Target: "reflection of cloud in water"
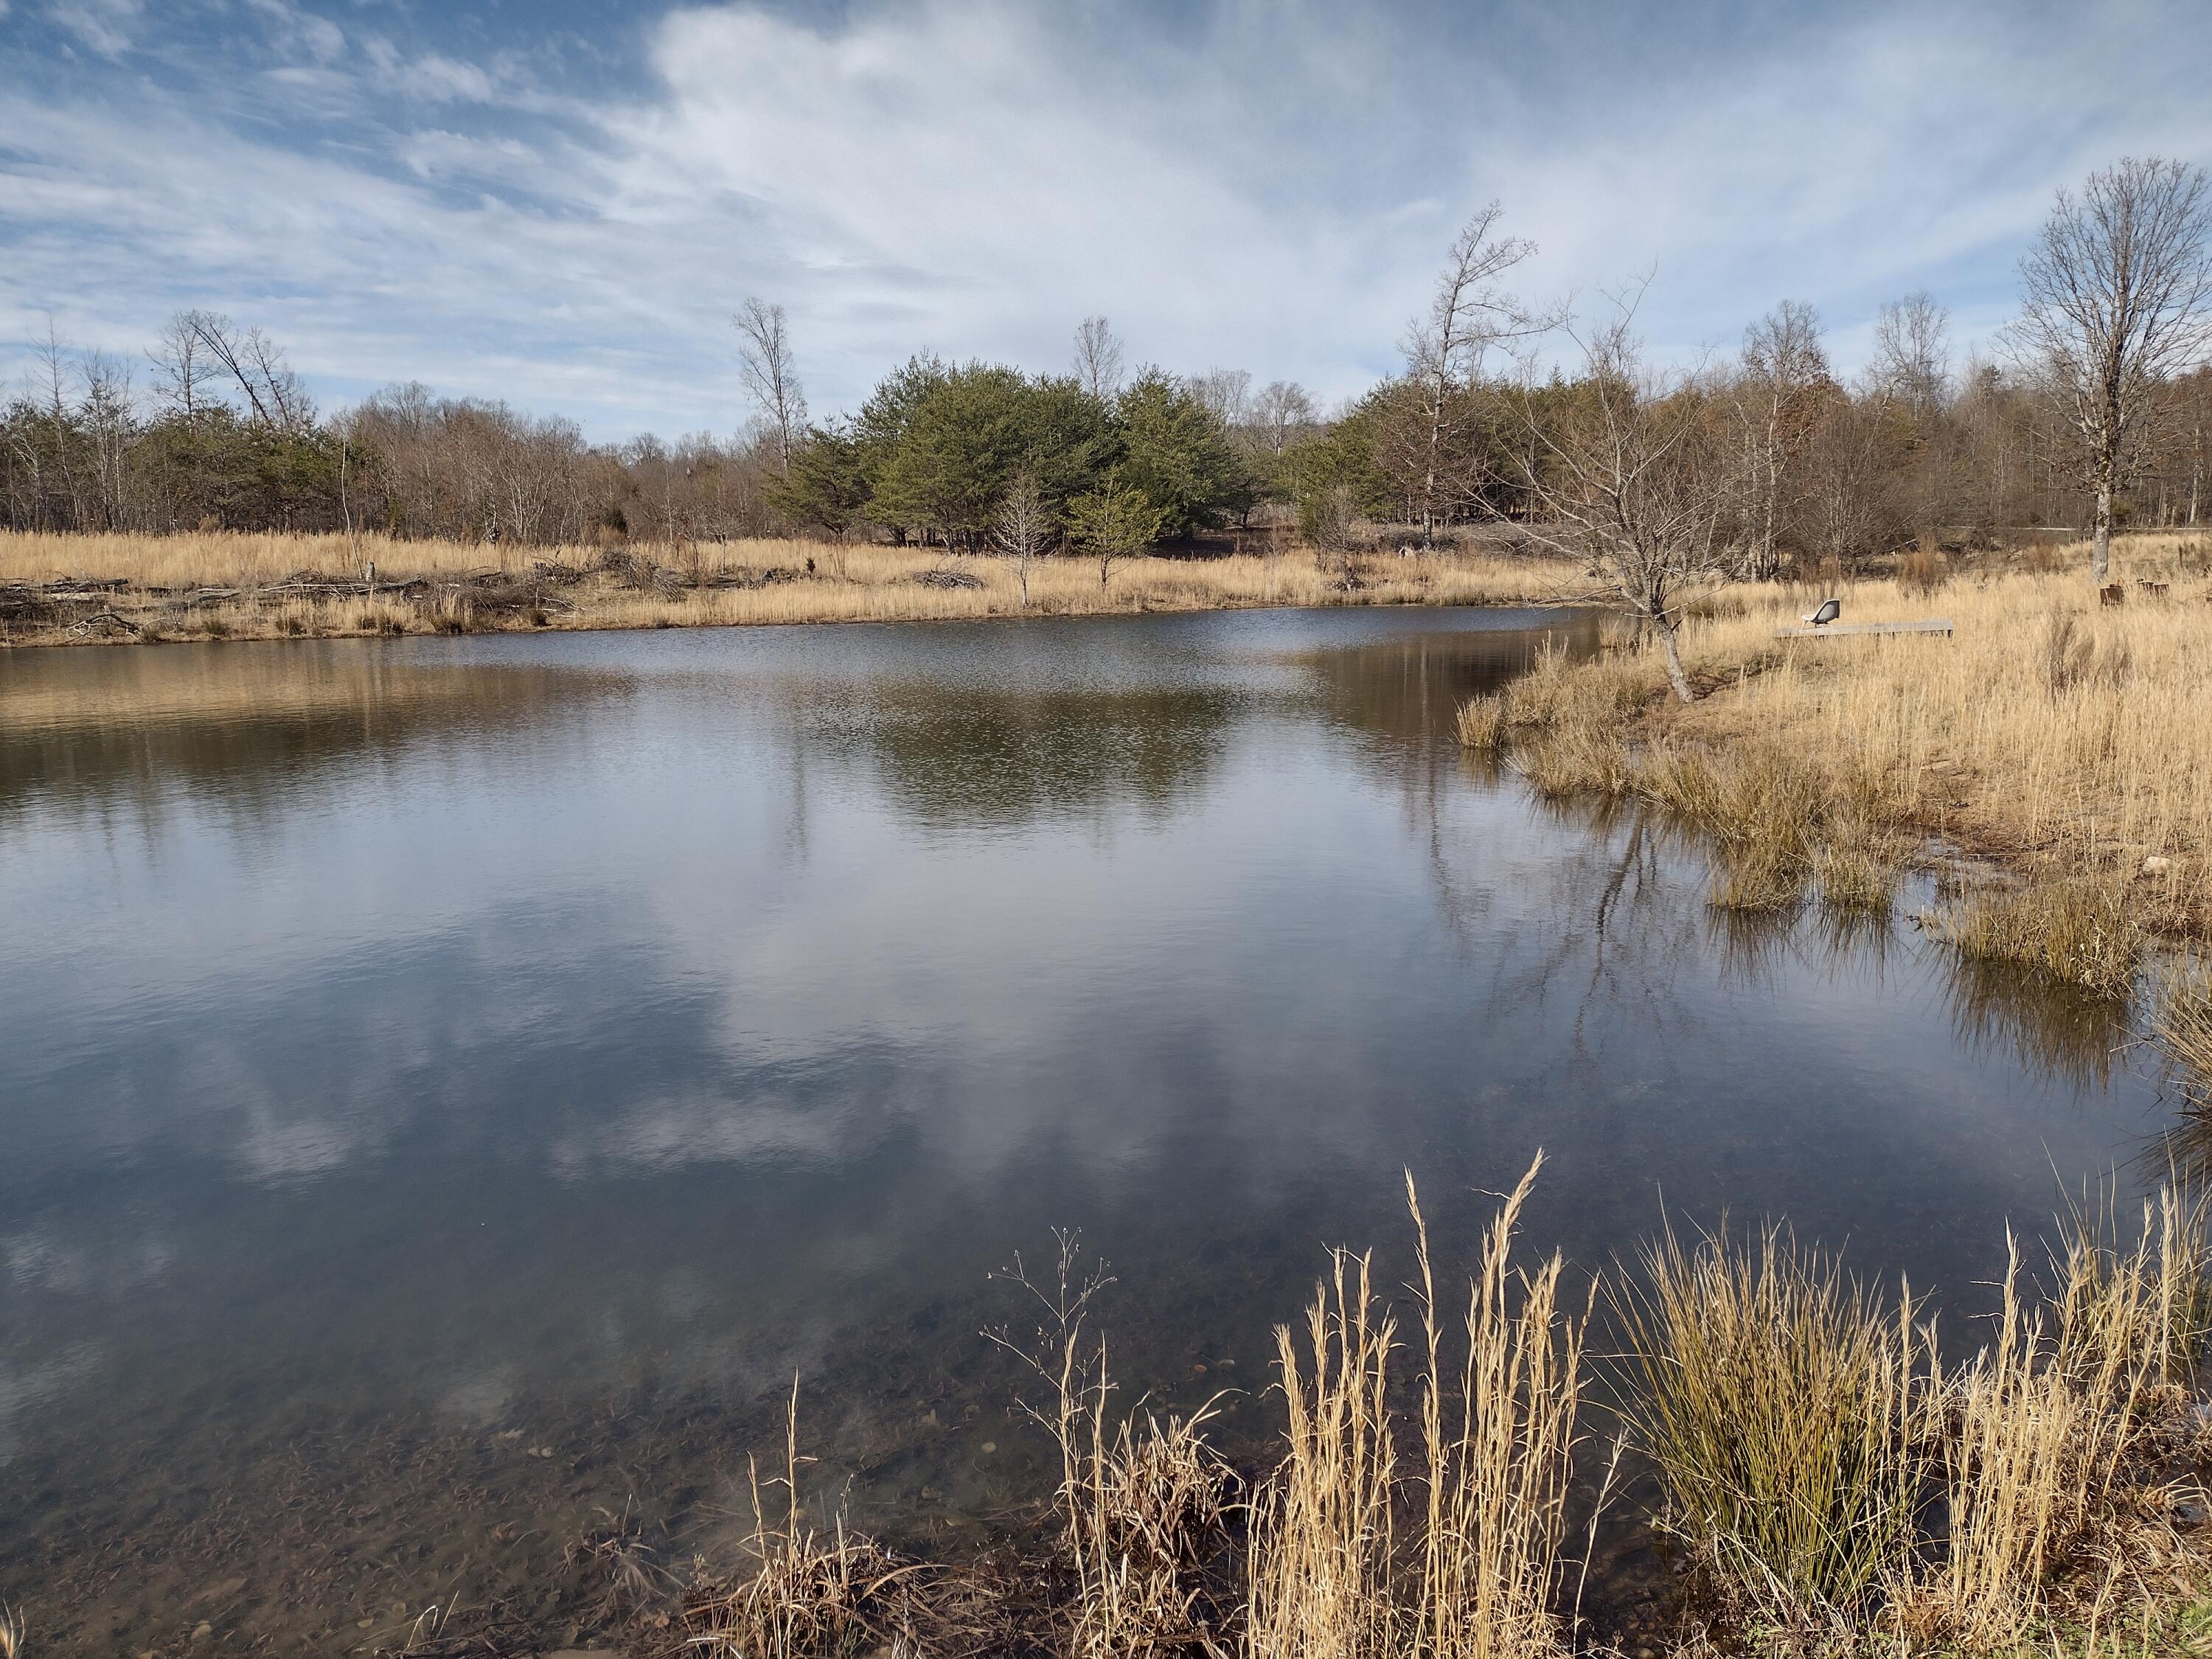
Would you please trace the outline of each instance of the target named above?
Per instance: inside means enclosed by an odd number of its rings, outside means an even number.
[[[11,1462],[22,1450],[21,1422],[35,1408],[88,1382],[99,1370],[99,1351],[90,1343],[78,1343],[50,1358],[28,1363],[0,1355],[0,1466]]]
[[[160,1279],[173,1263],[176,1250],[166,1238],[106,1234],[93,1239],[64,1237],[51,1227],[0,1236],[0,1259],[10,1280],[21,1291],[80,1297],[118,1294]]]
[[[544,709],[381,749],[348,787],[295,789],[208,765],[160,837],[56,813],[9,840],[0,896],[30,939],[0,970],[0,1078],[13,1112],[0,1207],[51,1295],[16,1320],[58,1344],[118,1318],[53,1263],[100,1255],[151,1214],[175,1253],[115,1338],[197,1357],[210,1382],[282,1359],[288,1386],[397,1387],[483,1419],[550,1378],[576,1386],[642,1363],[766,1382],[863,1341],[884,1368],[967,1350],[983,1273],[1057,1223],[1079,1222],[1152,1273],[1159,1301],[1268,1321],[1291,1310],[1322,1240],[1395,1237],[1398,1170],[1409,1164],[1442,1194],[1510,1181],[1539,1142],[1553,1155],[1532,1230],[1593,1259],[1651,1224],[1660,1182],[1672,1205],[1791,1209],[1811,1231],[1870,1231],[1913,1263],[1995,1243],[1994,1214],[2111,1151],[2112,1127],[2004,1051],[1961,1055],[1935,962],[1803,916],[1717,927],[1700,858],[1633,812],[1570,814],[1466,762],[1445,736],[1455,697],[1529,641],[1449,636],[1405,615],[1145,620],[1084,627],[513,642],[624,694],[566,700],[549,668]]]
[[[694,1096],[621,1103],[601,1121],[578,1127],[555,1141],[547,1155],[547,1166],[563,1181],[586,1180],[617,1171],[648,1172],[699,1164],[795,1160],[825,1164],[856,1155],[871,1135],[855,1124],[856,1113],[812,1109],[754,1097],[738,1102],[722,1096]]]

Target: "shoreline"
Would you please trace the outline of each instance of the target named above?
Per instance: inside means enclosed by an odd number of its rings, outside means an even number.
[[[1962,942],[2033,963],[2087,988],[2108,992],[2131,977],[2136,944],[2063,939],[2044,961],[2039,945],[2059,929],[2197,940],[2212,936],[2212,579],[2197,538],[2162,534],[2116,542],[2114,568],[2129,599],[2111,605],[2064,556],[2055,569],[1994,563],[1909,590],[1893,580],[1723,588],[1682,629],[1680,649],[1698,701],[1683,705],[1668,694],[1658,653],[1618,625],[1600,656],[1581,664],[1544,664],[1501,694],[1462,709],[1462,742],[1504,756],[1540,794],[1640,800],[1710,838],[1717,851],[1714,908],[1743,912],[1789,908],[1812,897],[1844,908],[1887,908],[1899,871],[1943,848],[2003,876],[2005,888],[1972,887],[1944,913]],[[1775,632],[1828,597],[1841,596],[1845,620],[1954,619],[1954,635],[1790,640]]]
[[[1149,555],[1114,562],[1102,586],[1096,561],[1064,556],[1032,561],[1025,572],[1006,556],[796,541],[562,549],[500,550],[462,544],[337,537],[219,535],[165,538],[0,535],[0,647],[295,638],[349,638],[632,630],[668,628],[1151,614],[1243,609],[1471,605],[1551,609],[1577,603],[1574,570],[1563,561],[1449,551],[1410,556],[1358,556],[1325,570],[1309,551],[1182,558]]]

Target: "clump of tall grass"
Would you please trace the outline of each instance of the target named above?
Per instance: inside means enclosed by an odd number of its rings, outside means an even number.
[[[757,1563],[754,1571],[735,1584],[711,1584],[686,1607],[686,1622],[695,1633],[690,1644],[718,1659],[838,1659],[886,1643],[912,1651],[926,1605],[916,1580],[928,1570],[921,1564],[900,1561],[882,1547],[848,1531],[841,1512],[826,1538],[805,1523],[799,1492],[796,1388],[787,1416],[785,1472],[763,1483],[756,1465],[748,1464],[755,1528],[746,1547]],[[785,1489],[785,1516],[772,1522],[762,1488],[781,1484]]]
[[[1625,1410],[1668,1495],[1662,1521],[1735,1612],[1786,1638],[1944,1653],[2008,1651],[2046,1626],[2069,1566],[2098,1565],[2100,1601],[2137,1561],[2136,1508],[2160,1486],[2151,1448],[2189,1422],[2189,1392],[2212,1327],[2206,1202],[2166,1188],[2125,1231],[2108,1206],[2076,1209],[2062,1225],[2047,1293],[2032,1293],[2013,1241],[1991,1338],[1966,1363],[1947,1367],[1907,1291],[1890,1307],[1774,1229],[1744,1246],[1712,1235],[1687,1248],[1668,1232],[1617,1292],[1632,1358]]]
[[[1833,910],[1870,915],[1887,914],[1906,853],[1901,839],[1863,824],[1833,828],[1815,854],[1814,870],[1820,881],[1823,902]]]
[[[1540,1156],[1494,1218],[1475,1267],[1456,1345],[1448,1340],[1423,1218],[1410,1177],[1407,1199],[1416,1227],[1420,1369],[1414,1383],[1420,1468],[1401,1480],[1392,1374],[1398,1327],[1373,1290],[1371,1258],[1340,1250],[1299,1333],[1278,1329],[1279,1364],[1289,1419],[1285,1460],[1253,1505],[1246,1636],[1252,1659],[1360,1659],[1409,1654],[1447,1659],[1506,1659],[1566,1651],[1567,1632],[1555,1607],[1565,1560],[1567,1496],[1581,1390],[1583,1321],[1565,1313],[1559,1299],[1563,1261],[1556,1253],[1529,1272],[1511,1266],[1513,1238],[1540,1165]],[[1401,1504],[1403,1485],[1419,1488],[1419,1505]]]
[[[2124,885],[2115,879],[2076,878],[2014,889],[1982,888],[1970,892],[1945,908],[1927,913],[1921,919],[1931,934],[1970,957],[2019,963],[2055,980],[2114,998],[2128,995],[2135,984],[2142,950],[2142,932],[2128,914]]]
[[[19,1613],[0,1605],[0,1659],[19,1659],[26,1651],[26,1628]]]
[[[1043,1401],[1027,1407],[1051,1437],[1062,1461],[1061,1480],[1054,1495],[1063,1564],[1073,1582],[1066,1649],[1073,1659],[1141,1659],[1192,1651],[1225,1656],[1231,1632],[1218,1582],[1237,1478],[1202,1436],[1213,1401],[1187,1418],[1146,1416],[1109,1425],[1108,1407],[1112,1389],[1105,1342],[1088,1332],[1091,1304],[1109,1280],[1101,1271],[1085,1272],[1074,1235],[1061,1234],[1056,1275],[1040,1284],[1019,1261],[997,1276],[1030,1293],[1044,1315],[1033,1339],[1023,1342],[1002,1330],[986,1334],[1028,1366],[1045,1385]]]
[[[1917,599],[1930,598],[1948,584],[1951,574],[1948,559],[1932,538],[1923,532],[1915,547],[1899,557],[1895,578],[1899,592]]]
[[[1656,745],[1637,770],[1636,787],[1641,794],[1709,840],[1717,854],[1711,901],[1719,908],[1772,910],[1797,901],[1824,846],[1824,831],[1831,810],[1831,784],[1820,772],[1778,745],[1752,743],[1716,756],[1670,744]]]
[[[2160,975],[2153,1024],[2154,1035],[2175,1066],[2182,1073],[2192,1096],[2200,1105],[2212,1089],[2212,963],[2194,957],[2182,965],[2167,969]]]
[[[2052,1571],[2094,1534],[2125,1529],[2123,1498],[2157,1414],[2187,1411],[2183,1380],[2192,1374],[2212,1324],[2205,1200],[2179,1195],[2169,1185],[2145,1205],[2129,1239],[2107,1206],[2077,1210],[2066,1219],[2054,1255],[2055,1289],[2039,1307],[2023,1291],[2017,1248],[2010,1249],[1995,1340],[1946,1381],[1931,1415],[1940,1412],[1948,1538],[1936,1569],[1900,1595],[1900,1625],[1923,1637],[1972,1651],[2000,1649],[2047,1612]],[[2126,1567],[2124,1551],[2106,1546],[2105,1593]]]
[[[2114,693],[2124,685],[2133,669],[2133,653],[2124,638],[2103,638],[2082,628],[2076,613],[2069,610],[2053,610],[2045,617],[2041,656],[2044,682],[2052,696],[2061,696],[2079,688]]]
[[[1461,704],[1456,711],[1455,724],[1458,738],[1463,747],[1486,750],[1498,748],[1504,729],[1504,709],[1503,699],[1498,694],[1484,694],[1469,699]]]
[[[1888,1310],[1829,1258],[1803,1251],[1777,1229],[1747,1248],[1712,1234],[1687,1247],[1670,1231],[1643,1255],[1640,1275],[1617,1286],[1616,1299],[1633,1358],[1626,1414],[1668,1494],[1661,1523],[1738,1611],[1790,1629],[1862,1620],[1911,1546],[1927,1462],[1913,1420],[1922,1379],[1930,1362],[1906,1293]]]
[[[1542,1161],[1540,1154],[1493,1220],[1477,1263],[1462,1326],[1462,1347],[1457,1376],[1449,1380],[1427,1233],[1410,1175],[1407,1198],[1417,1230],[1425,1369],[1417,1384],[1425,1471],[1416,1651],[1442,1659],[1502,1659],[1559,1650],[1565,1636],[1554,1612],[1567,1531],[1567,1501],[1581,1394],[1581,1365],[1586,1320],[1566,1316],[1561,1306],[1562,1257],[1556,1251],[1530,1272],[1511,1269],[1512,1237]]]
[[[1543,729],[1515,744],[1509,763],[1540,796],[1554,800],[1588,795],[1618,796],[1628,791],[1636,773],[1627,746],[1615,730],[1595,722],[1579,720]]]

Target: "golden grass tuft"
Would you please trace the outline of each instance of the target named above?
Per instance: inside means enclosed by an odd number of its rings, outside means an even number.
[[[2092,1628],[2124,1593],[2149,1622],[2170,1589],[2162,1519],[2173,1498],[2162,1459],[2197,1436],[2189,1390],[2212,1327],[2206,1202],[2167,1187],[2124,1229],[2109,1206],[2077,1208],[2062,1225],[2047,1294],[2031,1294],[2013,1241],[1992,1337],[1965,1364],[1946,1367],[1906,1291],[1887,1308],[1825,1258],[1771,1229],[1751,1248],[1711,1236],[1686,1249],[1668,1233],[1616,1292],[1632,1353],[1626,1411],[1667,1492],[1662,1525],[1680,1540],[1738,1625],[1764,1631],[1775,1647],[1947,1654],[2012,1653],[2087,1608]]]
[[[27,1652],[26,1630],[20,1613],[3,1606],[0,1606],[0,1659],[20,1659]]]
[[[1463,747],[1480,750],[1496,750],[1501,741],[1504,726],[1504,699],[1497,694],[1484,694],[1469,699],[1461,704],[1455,714],[1455,724],[1458,738]]]
[[[2195,957],[2165,969],[2158,975],[2153,1025],[2154,1035],[2185,1080],[2193,1099],[2202,1104],[2212,1091],[2212,963]]]
[[[2143,950],[2142,933],[2129,915],[2124,885],[2114,879],[2092,876],[2018,888],[1978,888],[1921,919],[1930,934],[1972,957],[2017,963],[2057,981],[2118,999],[2131,994]]]
[[[1832,1259],[1802,1250],[1772,1228],[1749,1248],[1712,1235],[1687,1248],[1671,1231],[1644,1253],[1638,1277],[1616,1286],[1616,1304],[1632,1351],[1632,1392],[1625,1410],[1668,1494],[1662,1522],[1735,1611],[1785,1628],[1823,1627],[1862,1620],[1912,1539],[1916,1502],[1925,1473],[1911,1432],[1917,1375],[1928,1363],[1906,1294],[1887,1312]]]
[[[733,1584],[713,1585],[692,1598],[684,1613],[692,1646],[717,1659],[836,1659],[884,1645],[913,1652],[925,1605],[915,1582],[928,1569],[919,1564],[899,1561],[879,1546],[848,1532],[841,1512],[826,1538],[805,1524],[799,1493],[796,1382],[787,1415],[785,1472],[763,1484],[756,1466],[748,1465],[755,1524],[748,1548],[757,1563],[754,1571]],[[769,1520],[763,1485],[785,1486],[785,1517],[779,1522]]]

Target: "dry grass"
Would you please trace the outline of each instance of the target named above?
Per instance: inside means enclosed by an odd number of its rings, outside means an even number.
[[[1635,1368],[1626,1410],[1669,1497],[1662,1522],[1737,1613],[1784,1628],[1818,1628],[1862,1622],[1913,1535],[1915,1504],[1924,1474],[1911,1425],[1925,1356],[1907,1297],[1888,1313],[1829,1259],[1799,1250],[1785,1235],[1771,1229],[1749,1249],[1713,1236],[1686,1248],[1670,1232],[1644,1253],[1639,1278],[1620,1285],[1617,1301]]]
[[[1495,694],[1485,694],[1468,700],[1456,710],[1455,721],[1457,737],[1463,747],[1481,751],[1498,748],[1504,730],[1504,711],[1503,697]]]
[[[1395,1455],[1389,1383],[1389,1358],[1395,1346],[1395,1323],[1373,1293],[1370,1258],[1340,1250],[1308,1315],[1303,1361],[1297,1336],[1286,1326],[1277,1330],[1279,1377],[1288,1418],[1284,1461],[1255,1502],[1246,1637],[1255,1659],[1366,1659],[1396,1654],[1407,1620],[1394,1592]]]
[[[1650,1251],[1620,1297],[1634,1361],[1626,1409],[1668,1495],[1664,1524],[1682,1541],[1738,1628],[1778,1649],[1970,1655],[2062,1650],[2061,1632],[2086,1620],[2089,1631],[2153,1627],[2195,1594],[2173,1575],[2173,1449],[2198,1444],[2191,1395],[2212,1321],[2205,1203],[2166,1188],[2125,1229],[2107,1208],[2077,1210],[2062,1231],[2046,1296],[2030,1292],[2014,1248],[1992,1338],[1964,1364],[1947,1368],[1904,1291],[1892,1310],[1842,1277],[1836,1265],[1769,1231],[1752,1250],[1710,1237],[1686,1250],[1670,1236]]]
[[[787,1418],[785,1472],[763,1484],[756,1468],[749,1465],[755,1523],[749,1547],[757,1564],[753,1571],[733,1584],[710,1584],[693,1597],[684,1613],[692,1646],[718,1659],[839,1659],[888,1645],[894,1650],[914,1651],[928,1609],[915,1581],[928,1570],[918,1564],[900,1562],[878,1546],[847,1532],[841,1513],[826,1539],[805,1524],[798,1487],[796,1383]],[[763,1485],[785,1486],[784,1519],[770,1522]]]
[[[1922,919],[1930,933],[1972,957],[2016,963],[2058,981],[2111,997],[2124,998],[2132,992],[2142,953],[2142,933],[2129,915],[2124,884],[2109,876],[2091,876],[2020,888],[1978,887]]]
[[[2193,1101],[2202,1103],[2212,1088],[2212,965],[2201,958],[2194,958],[2167,969],[2160,975],[2152,1032],[2182,1075]]]
[[[1195,559],[1149,556],[1118,561],[1104,591],[1090,560],[1051,558],[1031,562],[1026,607],[1014,561],[988,556],[951,557],[928,549],[775,540],[631,547],[535,549],[361,537],[213,533],[160,538],[0,533],[0,639],[23,643],[143,638],[258,638],[549,629],[607,629],[1133,612],[1262,606],[1556,603],[1575,591],[1573,568],[1558,561],[1457,551],[1356,560],[1349,578],[1321,571],[1304,553]],[[373,562],[380,596],[273,592],[309,572],[356,586]],[[56,606],[34,591],[49,583],[124,582],[114,594]]]
[[[1158,1659],[1193,1653],[1225,1659],[1231,1650],[1233,1598],[1224,1593],[1229,1515],[1237,1478],[1200,1432],[1214,1412],[1212,1401],[1186,1419],[1146,1413],[1109,1423],[1110,1382],[1105,1341],[1089,1334],[1093,1302],[1110,1281],[1100,1269],[1085,1270],[1075,1235],[1062,1233],[1055,1273],[1048,1279],[1034,1279],[1019,1259],[995,1276],[1024,1291],[1042,1316],[1033,1337],[1019,1340],[1003,1329],[986,1334],[1023,1363],[1045,1387],[1043,1401],[1028,1407],[1060,1454],[1062,1474],[1054,1496],[1063,1565],[1072,1583],[1065,1650],[1074,1659]]]
[[[0,1659],[19,1659],[27,1652],[25,1627],[19,1613],[0,1605]]]
[[[1251,1659],[1352,1659],[1407,1654],[1446,1659],[1528,1659],[1568,1651],[1570,1629],[1558,1609],[1581,1384],[1583,1322],[1561,1313],[1561,1260],[1555,1253],[1529,1273],[1511,1266],[1513,1240],[1540,1157],[1494,1218],[1472,1279],[1457,1364],[1449,1364],[1425,1223],[1409,1177],[1407,1196],[1417,1231],[1422,1368],[1415,1382],[1422,1503],[1403,1505],[1391,1376],[1397,1325],[1374,1291],[1370,1257],[1340,1250],[1299,1334],[1279,1329],[1279,1368],[1289,1420],[1285,1458],[1253,1505],[1246,1640]]]
[[[1409,1175],[1407,1197],[1417,1229],[1425,1369],[1418,1382],[1426,1496],[1413,1651],[1443,1659],[1507,1659],[1564,1650],[1566,1633],[1555,1613],[1567,1528],[1567,1503],[1580,1403],[1584,1320],[1563,1316],[1560,1303],[1562,1257],[1556,1252],[1528,1273],[1511,1269],[1512,1240],[1542,1160],[1540,1154],[1494,1219],[1474,1275],[1462,1331],[1463,1346],[1457,1377],[1448,1382],[1427,1233]]]
[[[1910,842],[1936,837],[1997,860],[2038,880],[2097,877],[2127,884],[2127,909],[2151,927],[2203,933],[2212,922],[2212,593],[2198,542],[2166,535],[2122,538],[2115,545],[2115,575],[2126,584],[2126,603],[2105,608],[2086,578],[2086,551],[2065,550],[2051,574],[2006,565],[1906,571],[1906,580],[1850,582],[1836,588],[1847,622],[1947,616],[1955,635],[1776,639],[1775,633],[1828,591],[1786,585],[1730,587],[1713,596],[1683,631],[1683,653],[1701,701],[1686,708],[1667,700],[1657,653],[1630,635],[1592,663],[1545,663],[1505,693],[1505,724],[1516,765],[1542,790],[1632,792],[1650,760],[1670,750],[1740,769],[1739,751],[1763,750],[1811,780],[1832,828],[1812,849],[1809,866],[1835,896],[1862,903],[1887,886],[1885,871]],[[1747,833],[1747,862],[1721,896],[1772,899],[1805,849]],[[2119,957],[2091,968],[2111,983]],[[2163,597],[2136,583],[2166,582]]]

